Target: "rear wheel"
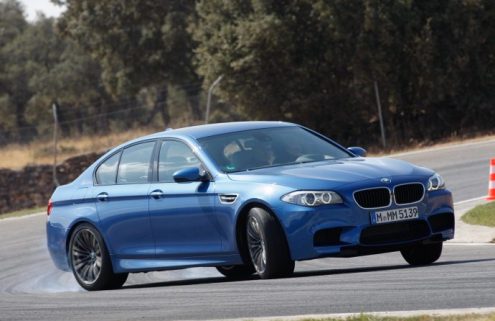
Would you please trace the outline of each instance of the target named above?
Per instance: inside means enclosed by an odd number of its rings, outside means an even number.
[[[102,238],[98,231],[90,224],[84,223],[76,227],[72,234],[69,245],[69,259],[71,268],[78,283],[85,289],[90,291],[99,290],[120,288],[124,284],[128,277],[128,273],[114,273],[109,255]]]
[[[289,249],[283,232],[275,218],[262,208],[252,208],[248,215],[246,229],[247,244],[252,263],[257,273],[260,277],[265,279],[288,276],[293,273],[295,265],[290,256]]]
[[[438,243],[426,244],[419,244],[407,247],[401,250],[401,253],[404,259],[411,265],[427,265],[432,263],[436,261],[440,258],[442,251],[443,245],[443,241]]]
[[[220,273],[229,278],[235,279],[239,279],[246,278],[250,276],[254,273],[256,272],[256,271],[252,265],[233,265],[229,266],[219,266],[215,268],[220,272]]]

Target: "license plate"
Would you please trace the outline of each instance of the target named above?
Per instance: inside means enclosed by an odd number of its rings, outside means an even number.
[[[373,224],[378,224],[406,220],[417,219],[419,216],[418,207],[406,207],[408,208],[393,209],[381,211],[376,211],[378,212],[371,213],[371,220]]]

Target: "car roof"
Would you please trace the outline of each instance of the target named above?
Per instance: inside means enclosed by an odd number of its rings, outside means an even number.
[[[188,136],[195,139],[212,136],[241,131],[266,128],[297,126],[296,124],[278,121],[246,121],[242,122],[231,122],[200,125],[175,129],[171,129],[153,134],[140,139],[146,138],[173,137]]]

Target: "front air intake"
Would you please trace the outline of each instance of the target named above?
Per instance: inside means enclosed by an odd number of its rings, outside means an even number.
[[[342,228],[327,228],[329,229],[324,229],[320,230],[315,233],[313,243],[316,247],[324,246],[341,245],[340,236],[342,232]]]
[[[430,234],[430,230],[426,221],[420,220],[415,220],[413,221],[401,222],[395,223],[376,225],[366,228],[361,232],[360,241],[363,244],[369,245],[401,242],[410,241],[421,239],[426,237]]]
[[[428,220],[433,231],[434,232],[439,232],[451,229],[453,230],[455,227],[455,221],[454,214],[452,213],[442,213],[440,214],[434,215],[429,217]]]

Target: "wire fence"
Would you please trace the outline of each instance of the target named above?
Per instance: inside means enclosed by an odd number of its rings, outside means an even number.
[[[168,93],[163,99],[157,99],[150,94],[124,97],[119,97],[118,102],[96,103],[89,106],[77,107],[60,103],[57,107],[57,112],[59,135],[63,137],[75,137],[115,131],[123,131],[138,127],[144,127],[152,129],[164,129],[174,124],[184,125],[200,121],[204,118],[205,102],[204,93],[201,89],[202,83],[192,83],[180,87],[180,92]],[[0,127],[0,146],[29,143],[35,140],[50,140],[53,134],[54,123],[51,106],[46,106],[46,114],[41,113],[42,120],[35,120],[33,125],[4,128]],[[197,104],[196,108],[191,107],[192,101]]]

